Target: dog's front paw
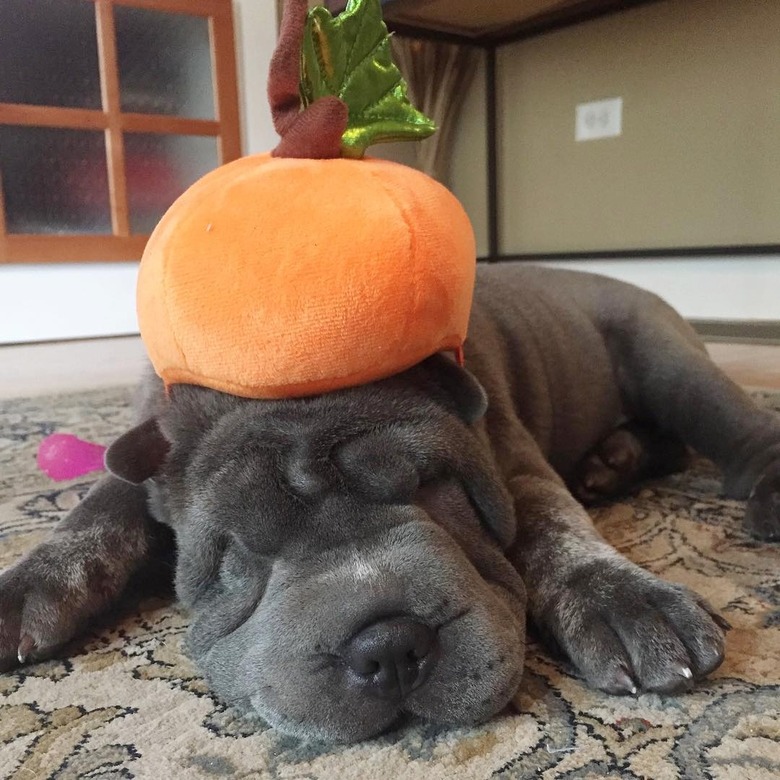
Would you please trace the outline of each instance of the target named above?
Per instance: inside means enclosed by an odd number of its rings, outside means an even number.
[[[612,694],[633,694],[643,691],[663,693],[679,693],[690,689],[696,680],[708,674],[721,664],[724,654],[724,631],[730,626],[697,595],[685,588],[665,582],[628,561],[610,556],[579,565],[567,577],[563,586],[548,594],[535,618],[541,629],[564,651],[590,685]]]
[[[32,551],[15,565],[0,574],[0,671],[31,661],[47,658],[61,645],[73,637],[85,622],[105,606],[115,588],[108,567],[77,553],[72,545],[46,542]]]

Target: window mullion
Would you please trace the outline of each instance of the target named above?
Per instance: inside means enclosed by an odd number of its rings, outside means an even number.
[[[0,264],[7,261],[5,256],[6,252],[5,238],[6,234],[6,218],[5,211],[4,194],[2,178],[2,173],[0,170]]]
[[[233,20],[231,3],[225,3],[209,20],[211,47],[212,70],[214,74],[214,97],[217,120],[219,124],[219,147],[220,163],[224,164],[241,156],[240,121],[238,110],[238,95],[235,57],[233,43]]]
[[[103,110],[107,117],[108,125],[105,133],[112,225],[114,235],[129,236],[130,232],[126,178],[124,144],[121,116],[121,109],[114,8],[112,0],[95,0],[101,89]]]

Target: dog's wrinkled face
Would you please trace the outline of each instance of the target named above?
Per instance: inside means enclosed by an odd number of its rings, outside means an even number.
[[[424,451],[419,459],[399,451],[398,426],[349,420],[348,431],[327,421],[345,417],[315,409],[309,414],[258,416],[250,403],[223,417],[178,464],[174,447],[168,476],[156,482],[178,541],[177,593],[194,614],[188,648],[216,693],[228,702],[295,736],[351,742],[376,735],[411,715],[443,724],[468,724],[483,721],[503,709],[518,688],[523,665],[525,595],[522,582],[502,552],[496,519],[484,515],[493,475],[484,475],[483,493]],[[411,450],[426,448],[424,430],[412,436]]]
[[[192,605],[198,616],[191,630],[191,651],[217,693],[227,701],[253,710],[272,725],[299,736],[352,741],[372,736],[395,724],[404,712],[442,723],[471,723],[487,719],[505,706],[519,684],[523,658],[523,597],[513,581],[501,583],[484,578],[453,539],[421,510],[413,507],[363,508],[332,501],[323,506],[311,526],[309,543],[302,538],[280,555],[268,558],[251,549],[239,533],[223,543],[217,577]],[[335,518],[363,531],[358,538],[330,548],[317,539],[316,525],[332,523]],[[217,519],[200,517],[204,528]],[[192,560],[183,560],[183,568],[191,571]]]

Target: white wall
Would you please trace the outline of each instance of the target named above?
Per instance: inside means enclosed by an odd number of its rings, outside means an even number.
[[[661,296],[687,318],[694,319],[780,321],[780,255],[759,258],[733,257],[682,259],[603,260],[548,262],[539,264],[589,271],[612,276],[648,289]]]
[[[135,313],[135,286],[137,263],[87,263],[81,264],[0,265],[0,344],[131,334],[138,331]]]
[[[268,106],[266,93],[269,61],[276,42],[277,26],[275,3],[271,0],[234,0],[234,8],[236,31],[236,54],[238,63],[240,111],[241,109],[243,152],[247,154],[264,152],[274,147],[279,139],[273,127]]]
[[[453,146],[453,157],[450,173],[451,187],[460,200],[472,221],[475,233],[478,256],[485,256],[488,252],[488,221],[487,198],[488,175],[486,150],[487,146],[486,104],[485,85],[485,58],[481,57],[468,91],[465,97]]]
[[[0,344],[129,334],[138,332],[135,310],[135,283],[137,263],[45,264],[35,265],[0,265]],[[237,34],[236,49],[238,63],[243,149],[245,153],[261,152],[273,147],[277,139],[266,103],[266,84],[269,58],[275,43],[277,29],[275,3],[270,0],[233,0]]]
[[[706,257],[691,259],[653,259],[549,262],[544,265],[576,268],[613,276],[649,289],[663,297],[687,318],[734,320],[767,320],[780,321],[780,256],[757,257]],[[463,116],[459,125],[452,172],[452,188],[464,205],[475,227],[479,254],[487,255],[487,160],[484,116],[485,108],[484,74],[478,73],[467,96]],[[501,160],[501,145],[499,140],[499,165]],[[523,100],[521,91],[515,99]],[[504,95],[509,91],[504,83]]]

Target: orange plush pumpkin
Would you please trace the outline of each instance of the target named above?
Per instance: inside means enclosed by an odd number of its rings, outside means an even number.
[[[292,107],[289,72],[293,68],[297,101],[298,55],[292,44],[306,19],[305,2],[297,0],[289,4],[272,70],[269,94],[282,141],[273,154],[245,157],[210,173],[185,192],[164,216],[148,242],[139,273],[138,312],[141,331],[153,365],[166,384],[191,383],[250,398],[273,398],[309,395],[375,380],[397,373],[441,350],[460,350],[465,339],[475,272],[475,246],[469,219],[448,189],[416,170],[387,161],[341,157],[352,119],[341,97],[314,96],[308,105]],[[356,0],[345,13],[365,13],[365,6],[379,7],[378,0]],[[418,136],[428,131],[420,121],[412,131]]]

